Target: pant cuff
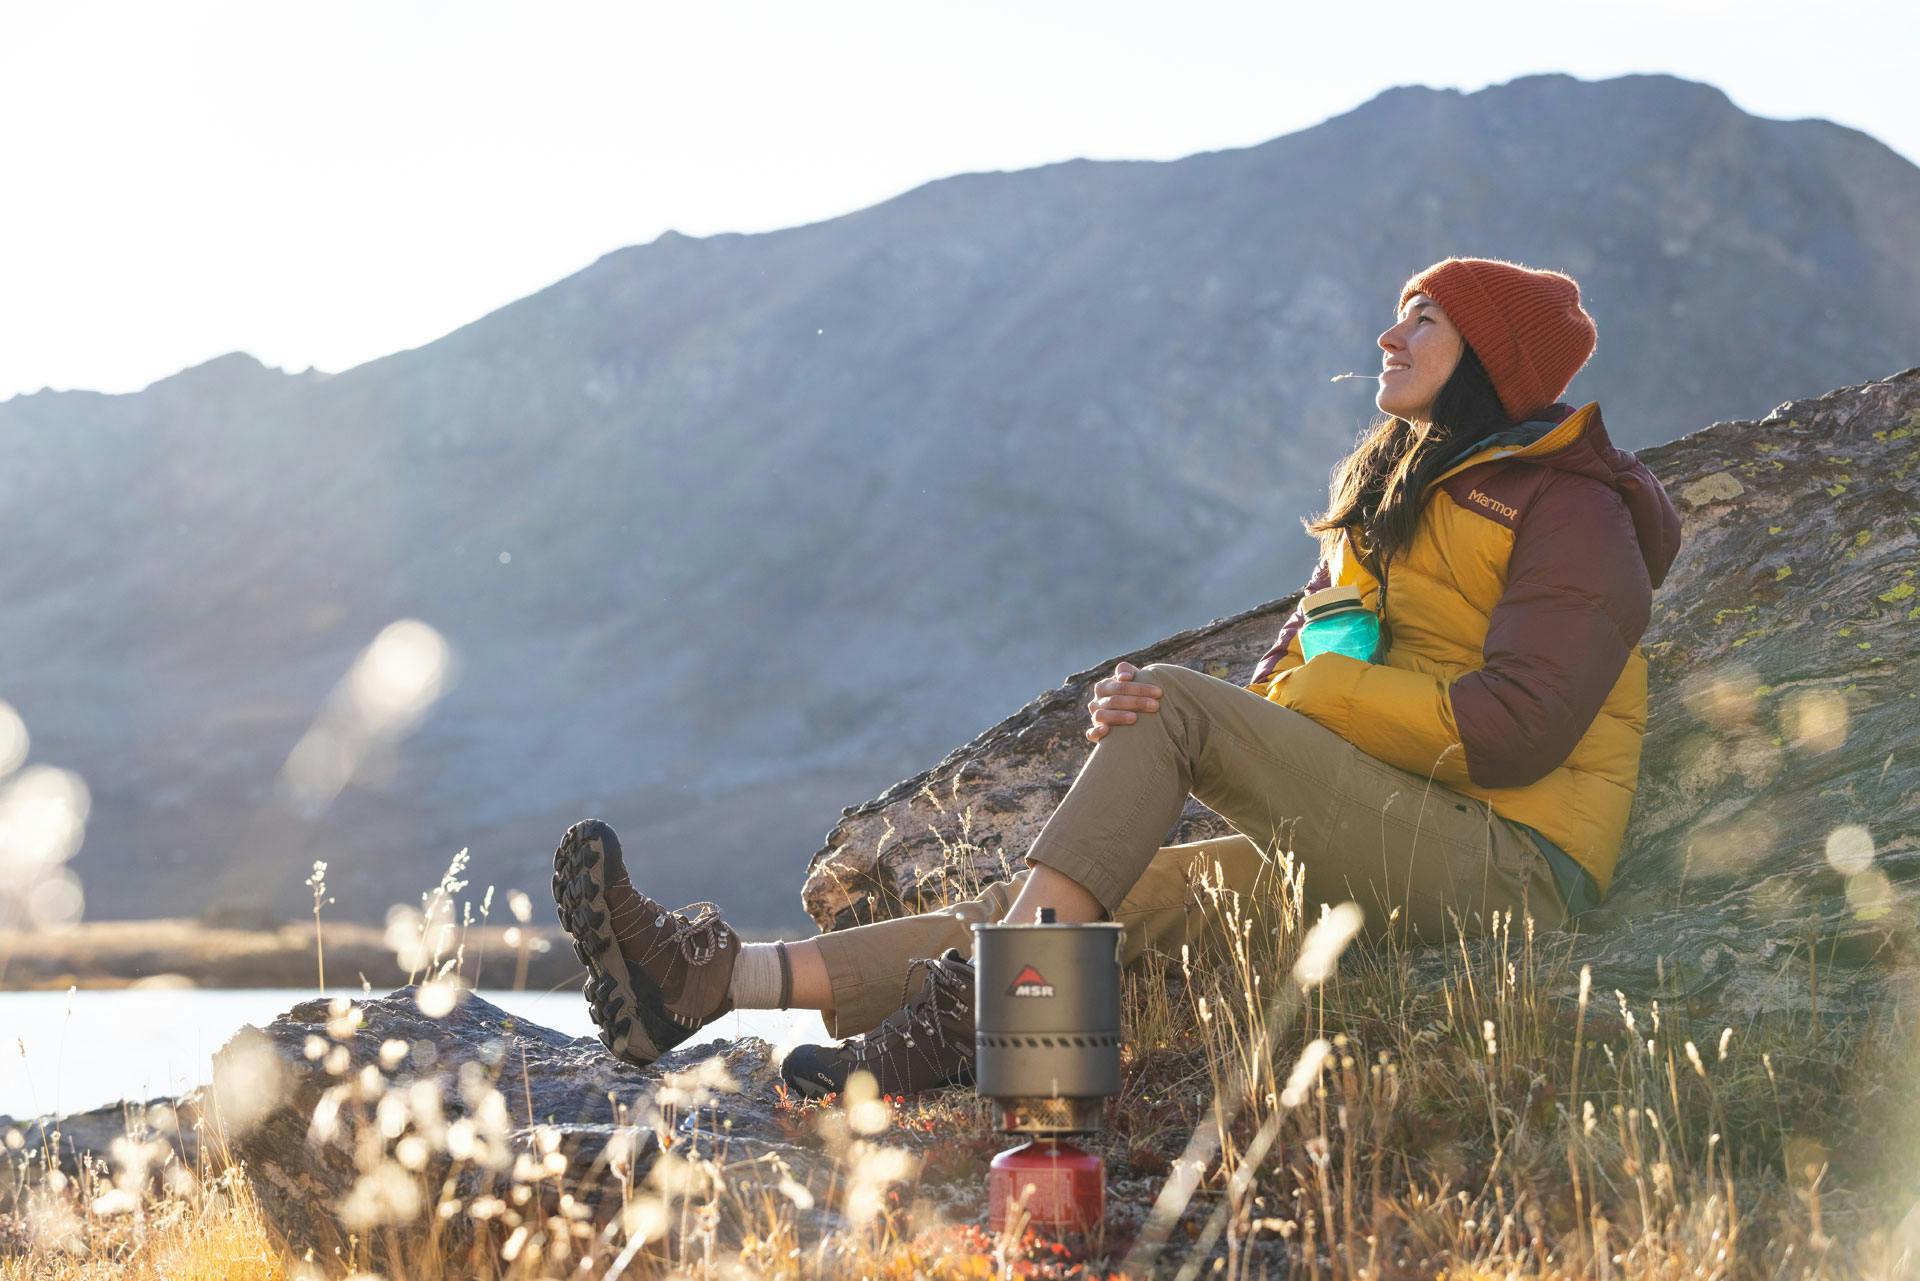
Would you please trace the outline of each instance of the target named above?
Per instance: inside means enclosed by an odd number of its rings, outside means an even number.
[[[849,937],[853,931],[837,931],[818,935],[815,939],[827,973],[834,1008],[822,1013],[829,1035],[839,1040],[869,1031],[902,1006],[903,966],[874,966],[871,943]]]
[[[1108,919],[1112,919],[1132,886],[1121,882],[1114,872],[1109,861],[1076,849],[1054,845],[1040,849],[1036,843],[1025,859],[1031,865],[1043,865],[1073,880],[1091,893],[1101,905]]]

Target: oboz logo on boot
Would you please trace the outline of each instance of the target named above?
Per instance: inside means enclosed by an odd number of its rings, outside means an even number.
[[[1055,987],[1043,977],[1035,967],[1027,965],[1016,977],[1008,990],[1008,995],[1015,997],[1054,997]]]

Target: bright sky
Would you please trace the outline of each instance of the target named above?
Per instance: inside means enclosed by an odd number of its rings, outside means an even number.
[[[1773,118],[1821,117],[1868,132],[1909,158],[1920,158],[1920,118],[1910,91],[1920,7],[1907,0],[1502,0],[1166,4],[1165,0],[808,0],[510,4],[484,0],[165,0],[0,0],[0,398],[45,386],[125,391],[236,348],[288,369],[339,369],[427,341],[584,266],[603,253],[674,228],[692,235],[770,229],[834,217],[954,172],[1024,168],[1073,157],[1161,159],[1260,142],[1339,114],[1400,83],[1473,90],[1544,70],[1590,79],[1659,71],[1718,85],[1744,110]]]

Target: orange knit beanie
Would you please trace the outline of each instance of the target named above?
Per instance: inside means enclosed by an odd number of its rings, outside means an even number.
[[[1595,323],[1580,304],[1578,283],[1566,274],[1493,259],[1449,257],[1415,274],[1404,286],[1397,308],[1403,308],[1411,295],[1422,292],[1438,303],[1485,367],[1505,410],[1515,422],[1555,402],[1595,351]]]

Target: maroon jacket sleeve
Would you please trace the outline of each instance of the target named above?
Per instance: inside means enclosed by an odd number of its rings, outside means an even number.
[[[1261,657],[1248,687],[1256,686],[1271,676],[1281,663],[1305,622],[1298,603],[1283,625],[1275,644]],[[1329,562],[1323,557],[1300,594],[1301,601],[1308,595],[1331,585],[1331,571]]]
[[[1651,585],[1631,516],[1614,489],[1592,478],[1562,473],[1538,492],[1518,527],[1509,560],[1506,587],[1491,616],[1484,644],[1482,667],[1453,681],[1449,694],[1471,781],[1483,787],[1520,787],[1542,778],[1563,762],[1588,729],[1650,621]]]

